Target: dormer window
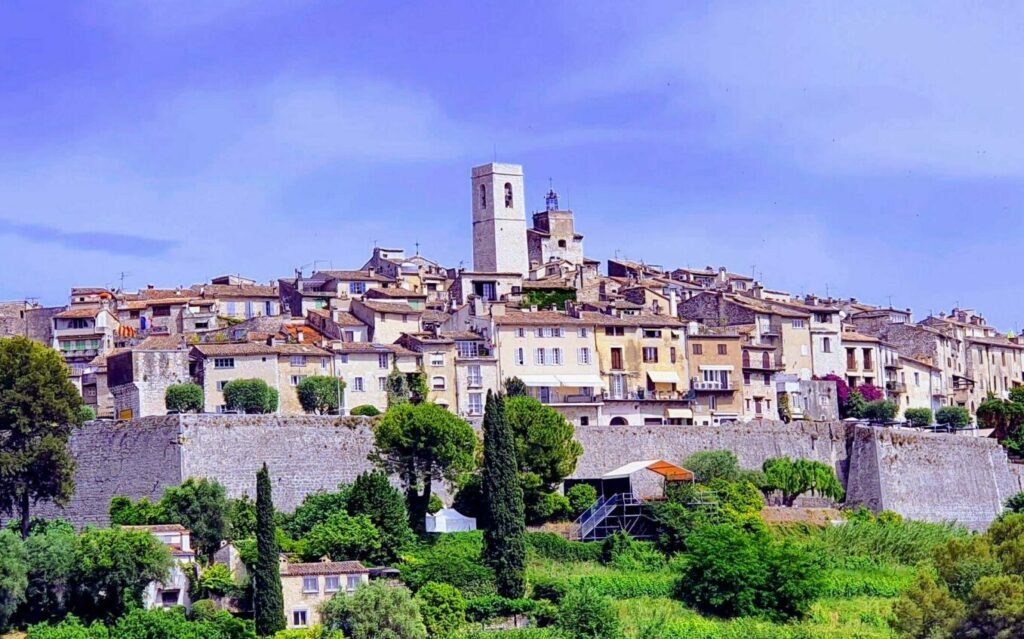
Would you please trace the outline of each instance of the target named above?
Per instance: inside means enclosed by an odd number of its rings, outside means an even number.
[[[511,183],[505,183],[504,187],[505,201],[505,208],[513,208],[513,196],[512,187]]]

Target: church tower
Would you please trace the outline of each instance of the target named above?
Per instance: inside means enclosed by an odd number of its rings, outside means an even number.
[[[521,165],[492,163],[472,168],[473,254],[473,271],[480,272],[521,274],[524,278],[528,277],[528,265],[523,170]]]

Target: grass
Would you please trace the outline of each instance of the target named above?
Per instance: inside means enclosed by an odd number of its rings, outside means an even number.
[[[780,534],[801,540],[809,544],[819,546],[820,551],[838,560],[867,557],[879,562],[913,565],[930,557],[935,547],[955,537],[967,536],[967,530],[951,524],[937,524],[918,521],[884,522],[869,520],[851,520],[840,526],[817,527],[801,525],[781,526],[775,528]]]

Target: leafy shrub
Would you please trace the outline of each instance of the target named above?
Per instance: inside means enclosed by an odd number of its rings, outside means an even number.
[[[373,417],[381,415],[381,411],[374,406],[368,404],[364,404],[355,407],[350,410],[350,415],[355,416],[361,416]]]
[[[223,395],[225,404],[229,410],[240,411],[247,414],[267,414],[276,411],[278,404],[278,392],[261,379],[255,378],[251,379],[239,379],[228,382],[223,389]]]
[[[365,515],[351,516],[344,512],[337,512],[326,521],[315,525],[300,542],[299,551],[305,561],[316,561],[320,558],[326,556],[334,560],[364,560],[375,561],[381,554],[381,535]]]
[[[870,406],[873,403],[884,399],[884,394],[880,388],[868,383],[858,386],[856,390]]]
[[[479,531],[471,533],[455,533],[441,536],[433,545],[424,546],[414,551],[401,568],[401,578],[413,591],[417,591],[427,583],[431,581],[450,584],[460,590],[466,599],[495,594],[494,571],[481,561],[482,535]]]
[[[1007,510],[1013,513],[1024,513],[1024,492],[1019,492],[1008,499],[1005,505]]]
[[[583,483],[579,483],[570,488],[565,494],[569,501],[570,516],[578,516],[593,506],[597,500],[597,491],[593,486]]]
[[[750,533],[728,524],[701,527],[691,535],[688,543],[690,555],[685,563],[675,590],[676,596],[701,611],[725,617],[746,616],[763,616],[775,620],[783,620],[802,616],[824,587],[821,565],[811,554],[789,541],[776,541],[769,534],[760,532]]]
[[[898,410],[895,402],[879,399],[867,403],[862,412],[862,418],[873,421],[889,421],[894,419]]]
[[[937,423],[954,428],[963,428],[970,424],[970,413],[965,407],[957,406],[944,406],[937,411],[935,417]]]
[[[307,494],[301,503],[291,515],[284,516],[280,524],[283,529],[291,536],[295,538],[302,538],[315,526],[326,521],[335,514],[346,512],[349,495],[349,487],[342,484],[337,492],[320,491]]]
[[[86,627],[75,615],[70,615],[59,623],[54,625],[45,623],[34,625],[29,627],[26,635],[27,639],[109,639],[110,635],[108,629],[102,624],[98,622]]]
[[[537,577],[531,580],[535,597],[549,600],[556,603],[560,601],[570,592],[581,589],[588,589],[599,595],[606,596],[616,599],[629,599],[641,597],[669,597],[673,592],[673,576],[666,572],[628,572],[624,571],[611,574],[597,574],[560,577]]]
[[[822,594],[827,597],[843,598],[864,597],[897,597],[912,583],[915,572],[912,568],[889,564],[880,565],[870,562],[864,562],[862,566],[833,568],[827,571]]]
[[[557,492],[551,492],[531,491],[531,501],[527,504],[526,517],[531,524],[537,524],[549,521],[557,521],[566,519],[571,513],[571,505],[567,497]]]
[[[190,614],[193,621],[207,621],[215,619],[220,611],[217,605],[213,600],[206,599],[193,600]]]
[[[619,639],[623,636],[619,620],[608,598],[588,588],[581,588],[567,594],[560,605],[557,626],[568,639]]]
[[[360,586],[352,596],[342,592],[329,599],[321,608],[324,626],[330,629],[344,629],[347,639],[377,639],[384,636],[390,639],[427,639],[428,635],[417,604],[406,588],[392,586],[379,581]]]
[[[466,601],[460,592],[451,585],[434,582],[427,582],[416,594],[416,598],[424,624],[429,636],[442,638],[451,636],[466,623]]]
[[[740,476],[741,470],[736,455],[730,450],[715,450],[713,451],[702,451],[691,454],[682,463],[683,467],[694,473],[698,482],[705,483],[718,479],[729,481],[736,481]]]
[[[601,562],[605,564],[610,564],[618,558],[628,553],[632,550],[634,542],[633,538],[624,531],[617,531],[604,539],[601,544]]]
[[[575,562],[596,561],[600,560],[601,554],[601,543],[571,541],[555,533],[536,532],[526,534],[527,549],[539,557],[565,563]]]
[[[927,408],[907,408],[904,412],[904,416],[911,426],[919,428],[924,428],[931,425],[933,418],[933,414],[931,410]]]
[[[908,639],[928,639],[949,637],[963,615],[964,605],[954,598],[944,586],[939,583],[930,571],[924,570],[917,577],[912,585],[894,605],[894,614],[891,624],[899,635]]]
[[[466,607],[465,611],[467,619],[474,622],[487,622],[494,619],[531,614],[537,609],[541,602],[533,599],[511,599],[495,595],[491,595],[472,599],[466,602]]]
[[[339,378],[323,375],[313,375],[303,379],[296,388],[297,397],[303,410],[308,413],[321,414],[332,414],[338,411],[340,397],[345,385]]]
[[[234,593],[237,588],[237,586],[227,566],[220,564],[213,564],[203,570],[199,577],[194,598],[198,599],[208,597],[212,595],[217,596],[224,596]]]
[[[202,412],[204,408],[204,393],[202,387],[193,383],[187,383],[185,384],[176,384],[168,386],[165,392],[165,406],[167,410],[180,413],[198,412]]]
[[[963,538],[953,538],[938,546],[933,550],[932,561],[938,576],[946,585],[953,596],[962,600],[966,599],[979,579],[986,576],[994,576],[1001,573],[1002,567],[987,538],[980,536],[972,536]]]
[[[444,506],[440,498],[436,494],[432,494],[428,502],[427,513],[434,514],[441,510]]]
[[[81,405],[78,409],[79,415],[82,422],[92,421],[96,419],[96,415],[95,410],[91,407],[87,405]]]

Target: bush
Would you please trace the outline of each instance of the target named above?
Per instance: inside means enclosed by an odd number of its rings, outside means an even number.
[[[373,417],[381,415],[381,411],[374,406],[368,404],[364,404],[355,407],[350,410],[350,415],[355,416],[362,416]]]
[[[531,491],[532,501],[527,505],[526,512],[527,520],[532,524],[537,524],[549,521],[558,521],[566,519],[571,514],[571,505],[567,497],[556,492],[547,492]]]
[[[1016,574],[1012,575],[982,577],[970,594],[964,619],[957,631],[957,637],[1007,639],[1024,637],[1024,577]]]
[[[890,421],[895,418],[898,408],[894,402],[880,399],[868,403],[864,408],[862,412],[862,418],[872,421]]]
[[[1019,492],[1011,497],[1006,501],[1005,508],[1012,513],[1024,513],[1024,492]]]
[[[401,568],[401,578],[413,591],[417,591],[430,581],[450,584],[460,590],[466,599],[495,594],[494,571],[483,564],[481,559],[482,537],[478,531],[471,533],[457,533],[441,536],[434,545],[424,547],[412,553]]]
[[[241,379],[230,381],[224,386],[223,394],[226,407],[230,410],[240,411],[247,414],[264,414],[276,412],[278,404],[278,393],[263,380],[255,378],[251,379]]]
[[[428,503],[427,512],[430,514],[434,514],[441,510],[444,506],[444,505],[440,498],[436,494],[432,494]]]
[[[918,428],[925,428],[931,425],[933,418],[933,414],[931,410],[927,408],[909,408],[904,411],[904,416],[911,426]]]
[[[599,561],[601,556],[601,543],[571,541],[555,533],[536,532],[526,534],[527,549],[539,557],[556,561],[562,563],[571,563],[591,561]]]
[[[937,423],[953,428],[964,428],[970,424],[970,413],[966,408],[959,406],[944,406],[937,411],[935,417]]]
[[[78,410],[82,422],[92,421],[96,419],[96,415],[95,410],[91,407],[87,405],[81,405]]]
[[[176,384],[168,386],[165,393],[165,406],[168,411],[181,413],[200,412],[204,411],[204,393],[202,387],[196,384],[190,383],[185,384]]]
[[[378,581],[360,586],[352,596],[341,591],[321,607],[325,627],[332,629],[343,629],[348,639],[376,639],[380,637],[391,639],[427,639],[428,635],[417,605],[406,588],[396,587]]]
[[[766,533],[750,533],[729,525],[714,525],[700,528],[691,535],[688,541],[690,555],[676,584],[676,596],[703,612],[725,617],[748,616],[762,616],[778,621],[802,616],[824,588],[823,574],[819,563],[811,554],[789,541],[775,541]]]
[[[222,564],[212,564],[203,570],[198,579],[194,598],[205,598],[212,595],[217,596],[226,596],[234,593],[238,586],[228,568]]]
[[[468,620],[475,622],[487,622],[494,619],[533,614],[540,606],[542,602],[530,599],[511,599],[495,595],[470,599],[466,604],[465,613]]]
[[[964,538],[954,538],[941,545],[937,546],[933,552],[932,562],[938,576],[949,589],[951,594],[961,600],[965,600],[980,578],[987,576],[994,576],[1001,573],[1002,567],[997,557],[993,554],[991,545],[986,537],[973,536]]]
[[[428,582],[417,592],[416,598],[428,636],[442,638],[451,636],[466,623],[466,601],[460,592],[451,585],[434,582]]]
[[[694,473],[698,482],[705,483],[718,479],[733,481],[739,479],[741,472],[737,457],[732,451],[724,450],[715,450],[713,451],[703,451],[692,454],[683,460],[682,466]]]
[[[565,494],[569,502],[569,509],[572,517],[578,516],[590,508],[596,503],[598,495],[596,490],[593,486],[583,483],[579,483],[570,488]]]
[[[621,556],[624,556],[632,551],[635,542],[632,537],[623,531],[617,531],[604,539],[601,544],[601,562],[605,564],[612,563]]]
[[[568,639],[619,639],[623,636],[619,620],[608,598],[598,594],[587,588],[581,588],[566,595],[560,607],[557,626]]]
[[[380,557],[382,551],[380,534],[366,515],[351,516],[344,512],[337,512],[324,522],[315,525],[298,544],[300,554],[305,561],[316,561],[325,556],[337,561],[346,560],[375,561]]]

